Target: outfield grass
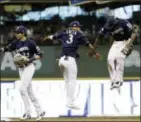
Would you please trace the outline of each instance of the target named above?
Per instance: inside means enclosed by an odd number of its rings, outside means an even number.
[[[110,80],[110,78],[108,77],[83,77],[85,78],[81,77],[83,78],[79,77],[78,76],[78,80]],[[33,80],[36,80],[34,81],[39,80],[63,80],[63,78],[59,78],[61,77],[57,78],[41,78],[43,77],[39,78],[34,78],[33,76]],[[140,80],[140,77],[124,77],[124,80]],[[13,80],[14,81],[15,80],[19,80],[19,78],[1,78],[1,81],[9,81]]]
[[[88,121],[89,122],[91,121],[92,122],[92,121],[97,122],[97,121],[102,122],[140,122],[140,118],[139,116],[135,116],[131,117],[132,116],[124,117],[120,117],[116,116],[118,117],[84,117],[86,118],[82,117],[71,117],[67,118],[69,117],[63,118],[65,117],[59,118],[44,118],[40,121],[44,121],[51,122],[49,121],[54,122],[52,121],[61,122],[65,121],[72,122],[80,122],[80,121],[84,122]],[[10,122],[15,121],[22,121],[18,118],[10,118]],[[35,121],[36,118],[31,118],[33,119],[27,120],[30,121]]]

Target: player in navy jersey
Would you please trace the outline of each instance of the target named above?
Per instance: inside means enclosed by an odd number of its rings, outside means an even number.
[[[110,50],[109,51],[107,62],[108,62],[108,68],[111,81],[111,90],[115,88],[119,88],[123,83],[124,63],[125,58],[132,52],[133,48],[133,43],[136,37],[136,31],[134,27],[126,20],[120,19],[119,18],[115,18],[111,16],[107,18],[106,23],[102,29],[101,29],[97,38],[94,44],[94,49],[96,49],[97,43],[100,37],[101,38],[103,36],[107,36],[111,37],[112,36],[114,41]]]
[[[79,22],[77,21],[72,21],[74,22],[70,23],[69,28],[63,31],[57,33],[53,35],[48,36],[44,39],[49,39],[53,40],[57,39],[61,40],[62,44],[62,50],[59,61],[59,66],[63,74],[64,79],[66,84],[67,96],[67,107],[74,109],[79,109],[79,108],[76,104],[76,99],[75,95],[76,91],[76,86],[77,72],[77,68],[76,59],[79,58],[79,54],[77,52],[78,48],[80,44],[85,44],[90,50],[90,54],[93,53],[97,59],[98,57],[99,59],[99,54],[94,51],[92,46],[83,33],[80,29],[81,26]]]
[[[26,28],[23,26],[18,26],[15,31],[15,37],[16,39],[10,44],[4,48],[1,48],[1,52],[5,52],[9,51],[10,52],[14,51],[16,56],[16,54],[20,54],[26,56],[28,60],[27,60],[25,65],[20,66],[18,69],[19,69],[20,81],[21,81],[20,90],[21,96],[23,100],[25,109],[25,114],[24,114],[22,119],[26,120],[31,118],[31,109],[30,100],[31,100],[36,110],[37,116],[37,120],[40,120],[45,114],[46,113],[42,110],[40,105],[34,93],[33,93],[31,81],[35,71],[35,66],[33,62],[34,60],[38,60],[42,57],[42,53],[41,53],[39,48],[34,41],[30,40],[26,37]]]

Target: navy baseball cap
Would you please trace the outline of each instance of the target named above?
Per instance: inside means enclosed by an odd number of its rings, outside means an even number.
[[[110,16],[109,18],[108,16],[105,27],[108,29],[112,29],[114,26],[115,25],[118,23],[118,19],[113,17],[114,16]]]
[[[27,32],[27,31],[26,27],[25,27],[21,25],[21,26],[16,27],[15,32],[26,34]]]
[[[75,21],[71,22],[69,26],[72,27],[81,27],[82,25],[78,22],[80,21]]]

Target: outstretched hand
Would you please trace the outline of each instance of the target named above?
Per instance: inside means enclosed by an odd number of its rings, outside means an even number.
[[[44,41],[48,39],[48,36],[45,36],[43,40]]]
[[[88,55],[91,59],[93,56],[98,60],[101,58],[100,54],[94,51],[90,51],[89,50]]]
[[[101,58],[101,55],[100,54],[96,52],[94,55],[94,57],[98,60],[102,59]]]
[[[53,35],[49,35],[44,37],[44,41],[48,39],[51,40],[53,40]]]
[[[89,57],[92,58],[94,54],[94,52],[93,51],[89,51],[88,54]]]

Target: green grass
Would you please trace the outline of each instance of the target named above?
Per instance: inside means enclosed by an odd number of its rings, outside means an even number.
[[[107,77],[87,77],[83,78],[78,78],[78,80],[108,80],[111,78]],[[63,80],[63,78],[44,78],[40,77],[42,78],[33,78],[33,80]],[[140,80],[140,77],[124,77],[125,80]],[[19,80],[19,78],[1,78],[2,81],[6,81],[9,80],[7,81],[12,80]]]
[[[68,117],[64,118],[66,117],[58,118],[44,118],[40,121],[48,121],[46,122],[53,121],[51,122],[55,121],[58,122],[58,121],[62,122],[65,121],[72,122],[72,121],[76,122],[83,121],[83,122],[88,121],[94,121],[94,122],[98,121],[103,122],[101,121],[106,122],[140,122],[140,116],[134,116],[130,117],[132,116],[122,117],[120,117],[116,116],[118,117],[114,117],[108,116],[110,117]],[[20,119],[18,118],[12,118],[9,120],[16,121],[20,121]],[[33,118],[28,121],[35,121],[36,118]]]

